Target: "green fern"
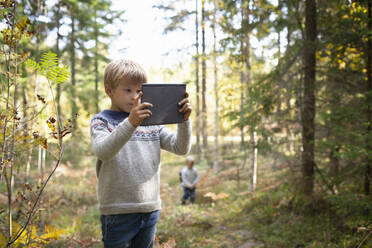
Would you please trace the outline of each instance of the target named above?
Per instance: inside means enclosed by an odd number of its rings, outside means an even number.
[[[40,66],[36,61],[29,59],[27,59],[25,63],[26,67],[30,68],[33,71],[38,70],[36,71],[40,70]]]
[[[26,66],[34,71],[38,71],[41,75],[45,76],[51,83],[59,84],[63,82],[68,80],[70,76],[70,74],[67,66],[60,67],[58,63],[58,56],[54,53],[50,51],[48,52],[43,54],[41,58],[39,63],[33,60],[29,59],[25,62]]]

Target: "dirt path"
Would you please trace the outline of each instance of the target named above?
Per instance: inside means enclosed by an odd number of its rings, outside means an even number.
[[[163,209],[161,213],[161,218],[159,222],[158,233],[161,242],[165,242],[173,237],[177,243],[176,247],[233,247],[242,248],[265,247],[264,243],[259,241],[254,233],[246,228],[245,224],[250,219],[246,216],[242,216],[231,195],[231,190],[234,189],[236,182],[232,180],[234,172],[233,170],[223,172],[216,176],[210,171],[200,170],[201,180],[197,187],[196,204],[193,205],[181,206],[180,201],[182,194],[182,189],[178,181],[178,173],[183,166],[166,166],[162,171],[162,177],[161,196],[163,203]],[[208,194],[216,198],[204,197]]]

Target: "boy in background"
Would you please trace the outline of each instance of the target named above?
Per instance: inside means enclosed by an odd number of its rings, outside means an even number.
[[[102,238],[105,248],[115,247],[126,248],[148,248],[153,246],[158,218],[161,207],[160,190],[160,148],[181,155],[188,154],[191,144],[191,122],[189,118],[192,110],[187,93],[184,99],[179,102],[180,110],[184,115],[184,122],[179,124],[176,133],[161,125],[153,126],[140,126],[143,120],[151,115],[151,103],[141,102],[141,85],[147,82],[147,77],[141,66],[131,60],[116,60],[107,65],[104,75],[104,83],[105,91],[111,101],[111,107],[94,116],[91,121],[91,141],[94,153],[97,157],[96,171],[98,180],[97,194],[98,198],[102,231]]]
[[[181,205],[185,205],[188,198],[190,198],[190,202],[193,204],[195,201],[195,196],[196,184],[198,183],[199,179],[199,174],[197,170],[194,166],[194,157],[189,155],[186,159],[186,166],[182,169],[181,173],[182,179],[182,184],[184,191],[184,196],[183,194]]]

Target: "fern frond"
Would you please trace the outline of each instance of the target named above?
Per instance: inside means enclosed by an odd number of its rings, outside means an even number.
[[[38,63],[35,61],[31,59],[27,59],[25,62],[26,67],[30,68],[33,71],[37,70],[38,71],[40,70],[40,66],[39,63]]]
[[[70,76],[70,73],[67,66],[63,66],[65,67],[59,67],[58,75],[56,80],[55,83],[58,84],[62,83],[63,82],[68,80]]]
[[[61,67],[58,63],[58,56],[54,53],[50,51],[48,52],[43,54],[40,60],[40,63],[38,63],[30,59],[29,59],[25,62],[26,66],[30,68],[35,71],[36,70],[40,71],[40,74],[44,76],[52,83],[60,84],[61,83],[69,79],[70,75],[70,73],[67,66],[65,66]]]
[[[43,54],[40,60],[41,71],[43,75],[47,77],[48,79],[52,80],[52,79],[48,77],[49,71],[54,70],[57,66],[58,68],[58,58],[56,54],[50,51],[48,52]]]

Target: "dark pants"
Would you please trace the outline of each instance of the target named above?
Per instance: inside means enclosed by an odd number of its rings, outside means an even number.
[[[183,187],[184,189],[184,194],[182,198],[182,204],[185,204],[188,198],[190,198],[191,203],[194,203],[195,199],[195,188],[196,190],[195,186],[193,189],[186,188],[188,187]]]
[[[105,248],[152,248],[154,243],[156,228],[156,224],[158,220],[159,216],[159,211],[153,211],[155,212],[147,213],[121,214],[115,215],[101,215],[101,219],[102,233],[104,245]]]

